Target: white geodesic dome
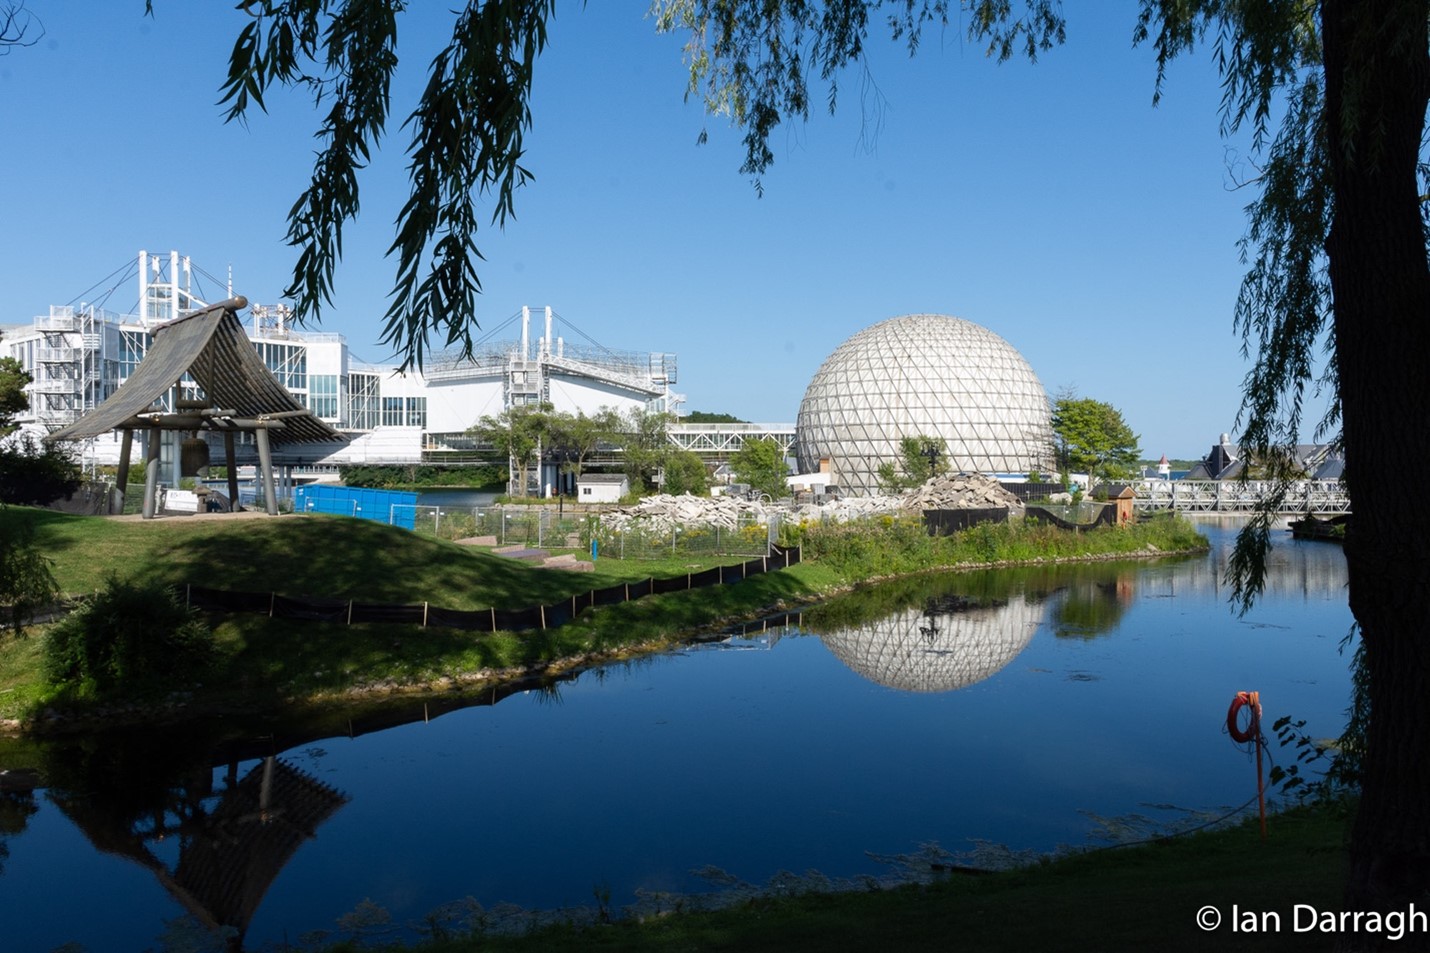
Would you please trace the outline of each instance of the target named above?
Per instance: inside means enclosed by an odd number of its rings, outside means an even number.
[[[933,613],[915,607],[877,621],[848,629],[821,634],[820,638],[837,658],[856,673],[877,684],[907,692],[932,693],[956,690],[987,679],[1008,665],[1028,644],[1046,616],[1047,603],[1019,595],[1004,605],[978,607],[954,612]]]
[[[899,460],[901,438],[923,436],[944,438],[952,472],[1023,474],[1051,469],[1051,434],[1049,400],[1039,380],[1020,353],[997,334],[971,322],[947,315],[915,314],[882,321],[848,338],[821,366],[809,384],[799,410],[796,427],[797,456],[800,472],[817,472],[821,459],[829,458],[836,485],[847,495],[870,495],[878,492],[877,472],[881,463]]]

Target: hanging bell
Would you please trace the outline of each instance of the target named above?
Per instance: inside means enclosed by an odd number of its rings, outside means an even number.
[[[200,475],[200,471],[208,466],[210,462],[210,449],[208,443],[204,438],[197,436],[190,436],[181,442],[180,456],[181,476],[188,477],[195,477]]]

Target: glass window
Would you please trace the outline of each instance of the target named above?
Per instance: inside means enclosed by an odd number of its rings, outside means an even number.
[[[379,396],[379,376],[371,374],[355,374],[349,376],[348,403],[348,426],[360,430],[371,430],[381,423],[381,406]]]
[[[407,426],[426,427],[426,397],[410,397],[406,399],[407,413]]]
[[[309,407],[315,415],[323,419],[334,420],[338,418],[338,379],[336,375],[312,375],[309,380]]]
[[[306,348],[300,345],[255,341],[254,347],[266,365],[282,385],[291,391],[302,391],[308,388],[306,361]]]
[[[383,397],[382,402],[382,426],[402,426],[404,421],[404,399],[400,397]]]
[[[120,336],[120,354],[118,364],[119,379],[121,383],[129,378],[142,360],[147,350],[148,335],[146,331],[122,329]]]

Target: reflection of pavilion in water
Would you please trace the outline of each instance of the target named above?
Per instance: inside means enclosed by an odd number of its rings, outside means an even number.
[[[881,619],[819,636],[839,660],[858,674],[878,684],[903,691],[929,693],[957,690],[987,679],[1011,662],[1027,645],[1045,617],[1047,605],[1019,595],[998,605],[968,606],[953,600],[930,600],[924,607],[907,609]]]
[[[229,928],[228,949],[240,951],[247,928],[266,892],[290,858],[348,798],[331,787],[273,757],[267,757],[240,779],[231,765],[227,785],[218,793],[212,792],[211,772],[168,788],[168,803],[126,816],[92,792],[75,793],[51,788],[48,797],[79,827],[98,849],[135,861],[151,871],[167,891],[197,920],[213,930]],[[159,843],[171,836],[179,837],[178,860],[172,871],[158,855]]]

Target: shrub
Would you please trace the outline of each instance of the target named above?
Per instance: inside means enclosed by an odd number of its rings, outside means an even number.
[[[62,497],[67,498],[77,490],[81,483],[81,472],[68,448],[57,445],[45,445],[27,433],[13,438],[0,448],[0,502],[25,505],[46,506]]]
[[[75,688],[81,695],[108,696],[122,690],[127,694],[163,687],[204,675],[216,658],[210,628],[167,587],[123,581],[110,575],[103,588],[48,632],[44,650],[44,673],[52,685]]]
[[[17,519],[3,519],[4,508],[0,505],[0,615],[19,635],[24,624],[32,619],[36,611],[59,598],[59,588],[51,572],[52,561],[35,546],[33,524]]]

